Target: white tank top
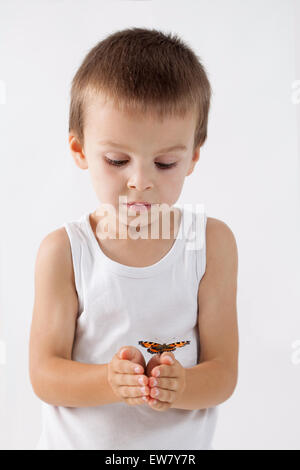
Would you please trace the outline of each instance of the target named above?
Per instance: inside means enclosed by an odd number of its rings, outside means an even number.
[[[190,344],[173,352],[177,360],[185,367],[197,365],[200,356],[198,326],[198,287],[206,266],[206,213],[186,209],[184,204],[178,234],[169,252],[155,264],[144,267],[133,267],[121,264],[106,256],[100,247],[91,227],[88,212],[76,221],[63,224],[69,236],[72,255],[76,288],[79,302],[79,308],[72,356],[72,360],[84,363],[97,364],[108,363],[122,346],[131,345],[141,350],[147,364],[152,356],[139,344],[140,340],[167,343],[190,339]],[[189,410],[170,408],[163,412],[155,411],[147,404],[132,406],[122,402],[93,407],[69,407],[55,406],[42,402],[43,425],[42,433],[36,449],[57,449],[128,450],[174,449],[183,450],[210,450],[217,417],[217,407],[198,410]]]

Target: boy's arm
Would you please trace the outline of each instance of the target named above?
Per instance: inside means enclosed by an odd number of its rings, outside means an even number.
[[[202,409],[215,406],[227,400],[233,393],[237,383],[238,373],[238,333],[236,300],[237,292],[238,253],[235,238],[229,227],[221,221],[213,218],[208,218],[206,233],[206,271],[200,283],[198,293],[198,322],[200,345],[200,363],[193,367],[186,369],[186,388],[182,394],[171,407],[189,410]]]
[[[51,233],[42,241],[38,251],[35,268],[35,297],[30,337],[30,378],[35,394],[43,401],[58,406],[75,407],[96,406],[120,401],[114,393],[107,380],[107,364],[86,364],[73,361],[71,359],[78,309],[78,300],[75,286],[71,252],[69,240],[65,229],[61,228]]]

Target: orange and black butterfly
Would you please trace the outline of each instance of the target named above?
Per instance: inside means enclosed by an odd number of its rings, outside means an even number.
[[[190,344],[190,341],[184,341],[176,342],[168,344],[164,343],[165,344],[160,344],[155,342],[143,341],[139,341],[140,345],[146,348],[148,348],[147,351],[152,354],[157,354],[155,353],[161,354],[165,352],[175,351],[177,347],[178,348],[182,347],[188,344]]]

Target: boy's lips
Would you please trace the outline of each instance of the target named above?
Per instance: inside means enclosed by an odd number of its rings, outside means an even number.
[[[140,203],[134,202],[132,203],[128,203],[126,204],[128,208],[132,208],[138,211],[145,211],[150,209],[151,207],[151,203]]]
[[[130,202],[126,204],[128,205],[150,205],[152,204],[148,202],[144,202],[134,201],[135,202]]]

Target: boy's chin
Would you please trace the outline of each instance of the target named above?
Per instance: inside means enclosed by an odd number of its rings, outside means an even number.
[[[125,206],[125,209],[119,210],[121,211],[117,214],[118,218],[122,224],[129,226],[133,228],[139,225],[140,227],[147,226],[154,223],[154,222],[159,221],[159,214],[156,210],[156,212],[145,212],[141,213],[132,211],[128,211],[128,210]]]

